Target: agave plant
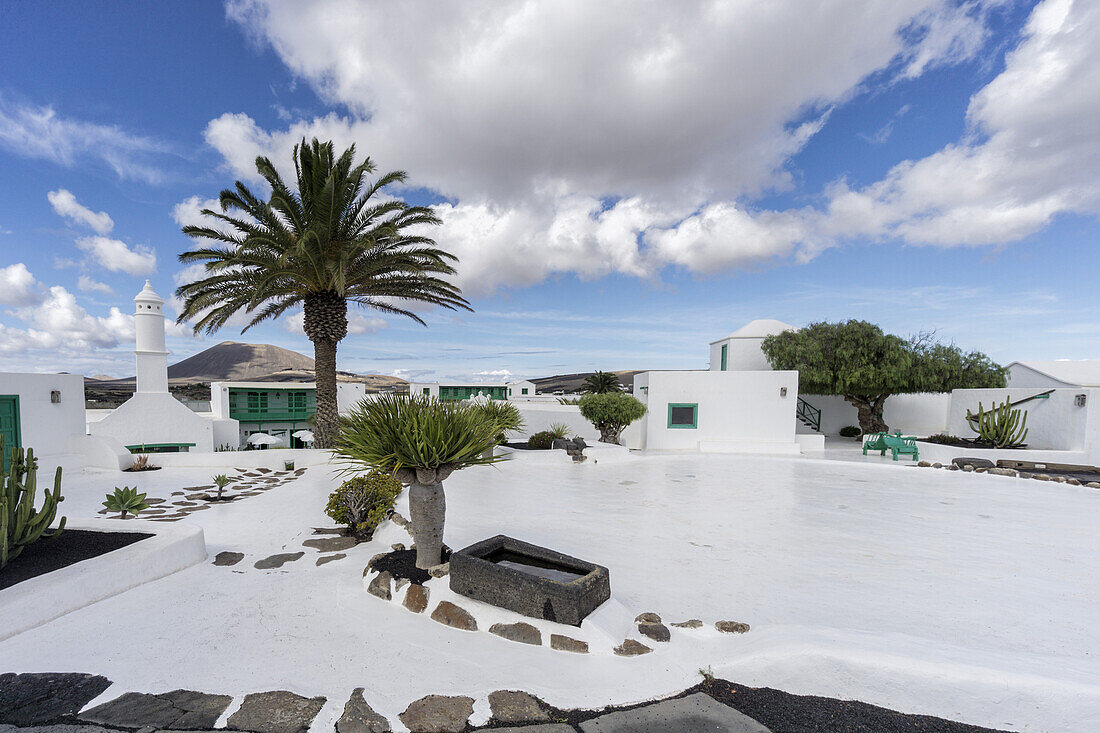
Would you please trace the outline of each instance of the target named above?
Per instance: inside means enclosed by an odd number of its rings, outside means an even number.
[[[545,432],[551,433],[555,439],[563,439],[568,438],[573,431],[566,423],[551,423]]]
[[[145,501],[147,494],[138,492],[136,487],[116,487],[113,493],[107,494],[103,506],[110,511],[116,511],[120,512],[119,518],[125,519],[128,513],[137,516],[139,512],[150,507]]]
[[[221,501],[223,497],[223,490],[231,481],[226,474],[219,474],[212,478],[213,483],[217,486],[218,491],[216,500]]]
[[[443,482],[453,471],[472,466],[493,464],[503,459],[489,451],[497,442],[501,426],[483,411],[462,403],[445,402],[422,396],[382,395],[375,399],[361,401],[342,422],[334,453],[350,465],[345,472],[353,473],[363,466],[388,473],[409,486],[409,503],[413,537],[417,548],[416,567],[426,570],[441,563],[446,504]]]

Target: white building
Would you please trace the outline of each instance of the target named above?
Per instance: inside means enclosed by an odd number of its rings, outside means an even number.
[[[1062,388],[1093,388],[1100,387],[1100,359],[1081,360],[1017,361],[1008,365],[1007,387],[1012,388],[1032,388],[1039,389]]]
[[[790,330],[797,330],[795,326],[773,319],[758,319],[747,324],[724,338],[711,342],[710,347],[710,371],[739,371],[772,370],[761,349],[762,342],[768,336],[775,335]]]
[[[316,412],[316,384],[291,382],[212,382],[211,387],[211,412],[214,419],[233,423],[233,431],[218,435],[216,445],[237,448],[247,445],[248,437],[255,433],[265,433],[279,440],[282,447],[302,448],[307,444],[294,436],[294,432],[313,429],[312,419]],[[347,412],[366,397],[365,384],[340,381],[337,385],[337,406],[341,415]]]
[[[65,374],[0,373],[0,433],[4,438],[4,465],[6,465],[12,447],[32,448],[39,455],[61,454],[68,451],[68,442],[71,436],[81,436],[85,434],[84,411],[85,400],[83,375]]]
[[[508,399],[520,399],[537,395],[537,389],[535,384],[528,380],[521,380],[507,383],[507,395]]]
[[[136,368],[136,392],[131,398],[100,420],[88,424],[88,432],[95,436],[111,438],[135,453],[168,452],[212,452],[216,445],[214,437],[217,420],[193,412],[168,393],[167,356],[163,308],[164,300],[153,291],[147,280],[144,287],[135,298]],[[235,433],[237,426],[224,424],[217,427],[219,432],[230,430]]]

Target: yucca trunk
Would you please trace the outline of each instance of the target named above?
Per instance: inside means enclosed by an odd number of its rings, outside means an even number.
[[[442,482],[425,484],[415,480],[409,486],[409,506],[413,537],[416,547],[416,567],[427,570],[442,563],[441,557],[446,508],[445,496]]]
[[[316,414],[315,447],[325,449],[333,448],[339,429],[339,417],[337,399],[336,358],[338,342],[347,335],[347,306],[345,298],[334,292],[329,291],[312,295],[306,298],[304,305],[304,329],[307,336],[313,342],[315,350]]]

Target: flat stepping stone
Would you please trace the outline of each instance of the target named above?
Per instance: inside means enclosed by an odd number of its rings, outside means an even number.
[[[398,717],[409,730],[419,733],[461,733],[466,730],[468,720],[473,711],[474,699],[464,696],[451,696],[429,695],[411,703]]]
[[[244,558],[244,554],[239,552],[224,551],[217,554],[213,563],[216,566],[232,566],[237,564]]]
[[[176,492],[171,492],[171,496],[181,496],[185,495],[186,491],[174,491]]]
[[[345,530],[341,528],[322,528],[312,527],[313,534],[318,535],[342,535]]]
[[[719,631],[725,633],[733,633],[742,634],[747,632],[750,630],[750,626],[744,623],[731,621],[719,621],[715,623],[715,628]]]
[[[303,542],[303,546],[314,548],[321,552],[330,552],[346,550],[356,546],[358,542],[355,537],[343,536],[334,536],[334,537],[310,539]]]
[[[613,652],[617,655],[630,657],[637,656],[649,653],[653,651],[651,648],[633,639],[627,639],[620,645],[613,648]]]
[[[427,608],[429,597],[429,590],[422,585],[416,584],[412,584],[406,592],[403,603],[405,608],[415,613],[421,613]]]
[[[113,683],[104,676],[75,673],[31,673],[21,674],[5,673],[0,675],[0,723],[22,726],[30,726],[45,723],[76,714],[92,700],[99,696]]]
[[[478,627],[475,619],[468,611],[448,601],[441,601],[431,615],[432,619],[442,624],[465,631],[477,631]]]
[[[645,612],[638,615],[635,619],[635,623],[661,623],[662,619],[659,615],[653,612]]]
[[[663,623],[641,623],[637,626],[639,633],[657,642],[668,642],[670,639],[670,631]]]
[[[307,698],[287,691],[272,691],[247,695],[240,708],[227,721],[227,729],[247,731],[255,733],[306,733],[310,725],[325,703],[326,697]]]
[[[769,729],[753,719],[717,701],[703,693],[696,693],[683,698],[668,700],[637,708],[609,713],[581,723],[580,728],[583,733],[668,733],[672,731],[706,731],[710,733],[772,733]]]
[[[387,601],[391,600],[392,596],[391,590],[392,582],[392,575],[387,571],[382,571],[373,578],[368,585],[367,591],[373,595]]]
[[[154,518],[148,521],[155,522],[174,522],[179,521],[185,517],[180,516],[178,517]]]
[[[336,733],[388,733],[392,730],[388,720],[374,711],[366,702],[363,697],[364,688],[355,688],[345,706],[342,714],[336,723]]]
[[[699,619],[691,619],[683,622],[675,622],[671,623],[671,626],[679,628],[684,628],[695,629],[703,627],[703,622]]]
[[[551,718],[537,697],[525,692],[499,690],[489,694],[488,699],[491,710],[491,716],[494,721],[511,724],[516,724],[550,722]]]
[[[191,501],[177,501],[171,503],[175,506],[181,507],[185,507],[196,506],[196,503]]]
[[[348,556],[344,553],[337,553],[337,554],[321,556],[317,558],[316,563],[318,567],[337,560],[343,559]]]
[[[302,558],[305,553],[300,551],[295,553],[281,553],[273,555],[258,561],[254,565],[255,569],[265,570],[268,569],[276,569],[282,567],[285,563],[296,561]]]
[[[96,707],[80,715],[81,720],[115,727],[142,728],[147,726],[180,730],[197,729],[211,729],[233,698],[226,695],[215,695],[185,690],[175,691],[158,695],[129,692],[113,700]]]
[[[249,497],[259,495],[263,492],[260,491],[252,491],[248,492],[244,492],[236,495],[238,496]]]
[[[518,623],[506,624],[499,623],[491,625],[489,632],[506,639],[517,642],[534,645],[542,645],[542,638],[539,629],[530,624],[523,622],[516,622]],[[516,722],[514,721],[504,721],[507,722]]]
[[[551,634],[550,641],[551,648],[556,650],[577,653],[588,653],[589,649],[587,642],[581,641],[567,636],[556,634]]]
[[[151,506],[164,503],[168,500],[160,498],[145,498],[145,503]]]

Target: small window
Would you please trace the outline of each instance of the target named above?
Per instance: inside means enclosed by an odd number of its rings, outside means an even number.
[[[673,429],[697,429],[697,421],[698,403],[670,403],[668,406],[668,428]]]
[[[727,370],[728,360],[728,344],[723,344],[721,347],[720,370],[725,371]]]
[[[422,395],[425,396],[429,396],[430,394],[430,388],[426,387],[422,388]]]
[[[530,388],[522,388],[521,391],[521,395],[528,395],[529,389]]]

